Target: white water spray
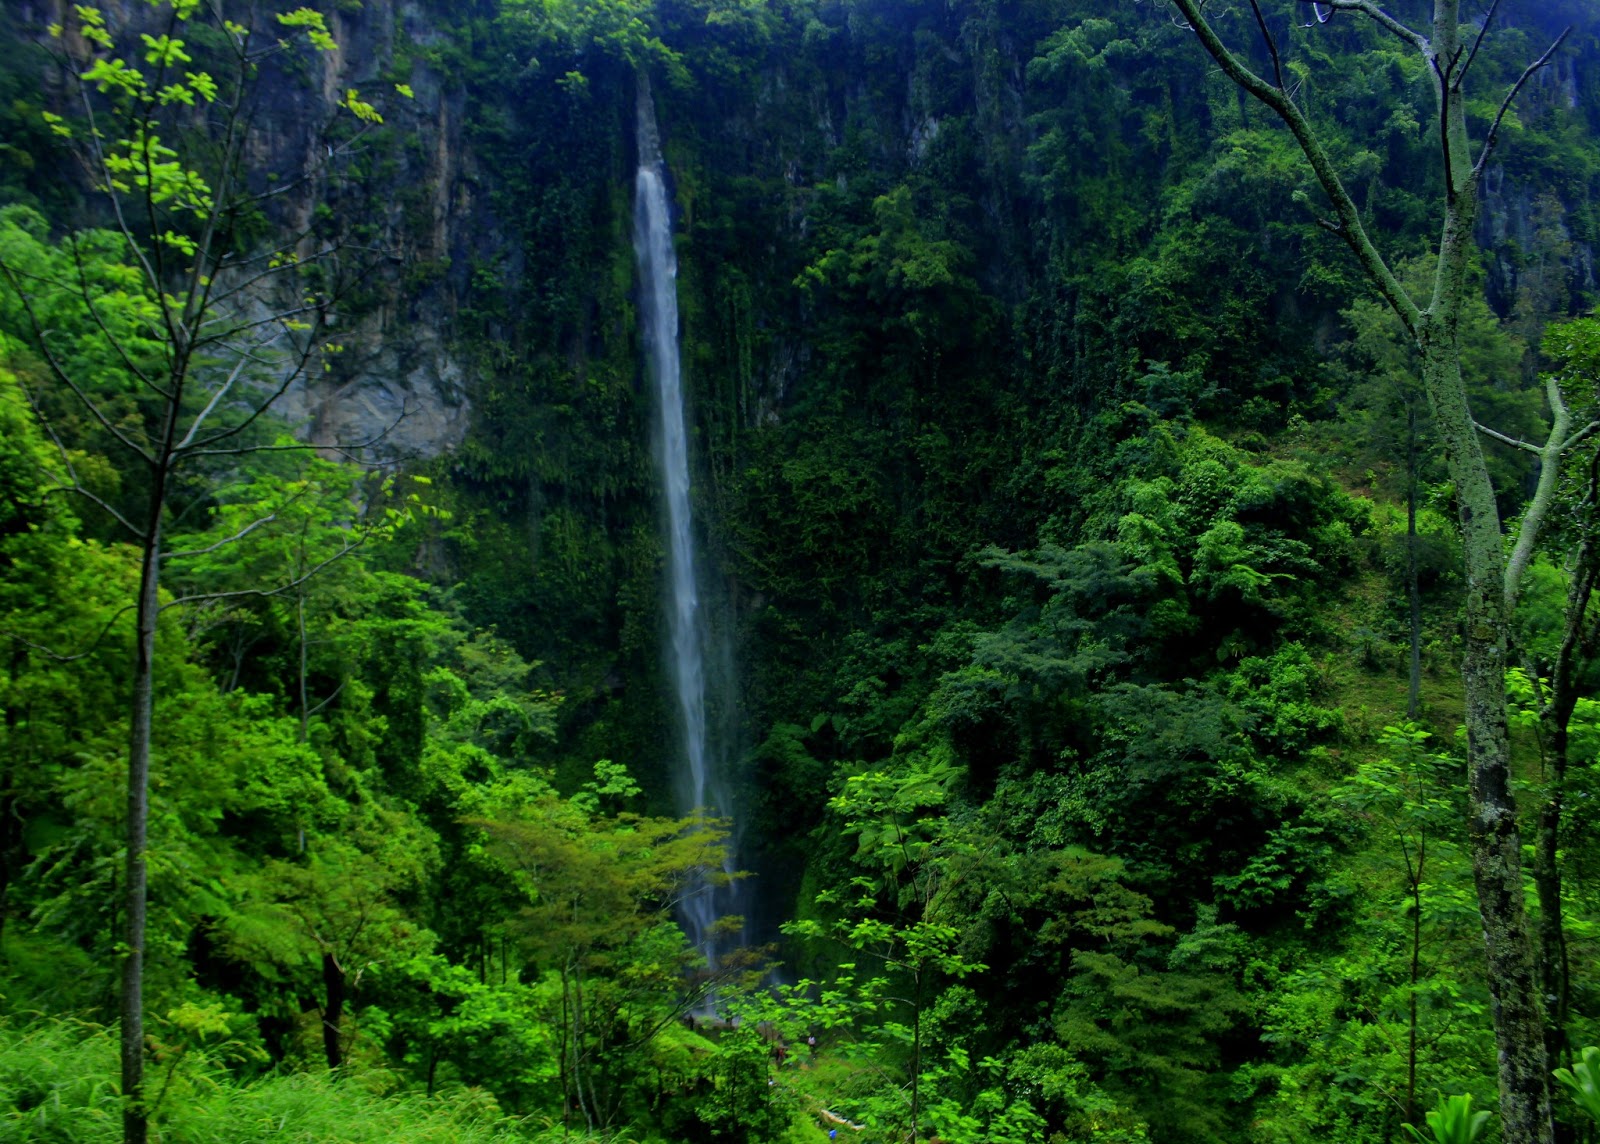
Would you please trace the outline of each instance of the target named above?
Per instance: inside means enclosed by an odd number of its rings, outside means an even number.
[[[649,372],[657,394],[657,446],[667,507],[670,664],[682,728],[685,769],[678,789],[683,810],[727,814],[729,810],[714,771],[708,745],[706,661],[707,622],[699,590],[691,508],[690,466],[678,338],[677,269],[664,167],[648,83],[641,77],[638,98],[638,167],[635,190],[634,241],[640,276],[644,342]],[[716,888],[707,882],[689,894],[682,908],[689,939],[715,964],[712,930],[719,913]]]

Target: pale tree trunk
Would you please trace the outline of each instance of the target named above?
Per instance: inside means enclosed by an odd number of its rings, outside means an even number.
[[[1459,323],[1465,297],[1481,166],[1475,164],[1466,128],[1465,95],[1458,82],[1436,79],[1442,116],[1441,142],[1446,180],[1446,201],[1433,294],[1415,329],[1423,379],[1456,493],[1463,546],[1462,674],[1467,751],[1470,842],[1475,885],[1483,926],[1487,982],[1497,1047],[1502,1133],[1505,1144],[1551,1144],[1553,1139],[1549,1068],[1545,1051],[1544,1023],[1526,914],[1517,808],[1511,785],[1506,678],[1509,625],[1504,534],[1476,423],[1471,416],[1460,363]],[[1432,50],[1435,62],[1462,58],[1458,0],[1436,0]]]
[[[917,1144],[920,1112],[920,1075],[922,1062],[921,1001],[923,971],[920,967],[914,970],[913,1017],[913,1044],[911,1090],[911,1115],[909,1144]]]
[[[1468,754],[1469,829],[1475,885],[1483,924],[1487,977],[1498,1052],[1502,1128],[1505,1144],[1548,1144],[1552,1139],[1549,1080],[1544,1041],[1544,1029],[1526,917],[1516,805],[1511,789],[1505,681],[1507,624],[1502,594],[1503,544],[1488,475],[1479,456],[1476,465],[1457,463],[1448,444],[1447,453],[1460,500],[1467,588],[1463,620],[1463,681]],[[1459,363],[1455,359],[1432,367],[1459,375]],[[1476,454],[1478,444],[1469,422],[1467,440]]]

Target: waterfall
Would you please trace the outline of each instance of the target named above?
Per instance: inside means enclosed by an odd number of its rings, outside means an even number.
[[[669,600],[669,666],[681,723],[683,768],[677,788],[682,810],[728,815],[729,807],[717,773],[708,735],[707,672],[708,625],[698,577],[691,503],[690,464],[678,337],[677,270],[665,173],[648,82],[641,75],[638,98],[638,167],[635,190],[634,241],[639,270],[643,335],[648,371],[657,395],[657,450],[666,505]],[[715,965],[713,926],[720,912],[718,889],[706,882],[690,893],[683,906],[683,920],[690,940]]]

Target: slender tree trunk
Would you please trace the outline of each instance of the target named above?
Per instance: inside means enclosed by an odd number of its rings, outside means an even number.
[[[1578,696],[1575,675],[1579,660],[1585,658],[1584,639],[1588,605],[1600,570],[1596,565],[1596,544],[1587,532],[1578,545],[1565,611],[1563,639],[1550,673],[1548,699],[1540,705],[1541,750],[1545,766],[1545,787],[1534,850],[1533,873],[1539,904],[1537,932],[1539,949],[1539,978],[1545,1001],[1546,1047],[1550,1063],[1571,1063],[1566,1024],[1571,999],[1559,852],[1566,777],[1570,750],[1569,727]],[[1538,681],[1530,664],[1530,678]]]
[[[582,1062],[586,1055],[583,1002],[581,976],[574,969],[572,998],[573,1006],[573,1077],[580,1109],[584,1116],[587,1128],[592,1131],[596,1128],[595,1111],[592,1105],[591,1094],[586,1095],[585,1091]]]
[[[302,585],[296,589],[296,613],[298,644],[298,657],[299,743],[308,742],[309,735],[308,674],[307,629],[305,614],[305,589]],[[303,574],[304,563],[303,559],[297,563],[295,574],[297,578]]]
[[[6,730],[4,757],[0,759],[0,942],[2,942],[9,906],[9,889],[14,861],[20,857],[21,845],[14,778],[25,767],[18,735],[22,713],[15,702],[6,705],[4,722]],[[27,664],[27,649],[19,638],[12,640],[9,678],[14,683],[22,674]]]
[[[1409,974],[1410,989],[1408,999],[1409,1019],[1407,1065],[1407,1091],[1404,1122],[1415,1126],[1419,1121],[1416,1098],[1419,1033],[1419,1019],[1417,997],[1417,989],[1420,978],[1420,970],[1422,903],[1420,891],[1426,859],[1426,839],[1424,835],[1419,840],[1415,869],[1411,878],[1411,890],[1413,913]]]
[[[322,1016],[322,1030],[325,1055],[329,1069],[336,1070],[342,1066],[342,1047],[341,1034],[342,1018],[346,1000],[346,978],[344,972],[331,952],[324,952],[322,960],[322,966],[325,990],[325,1003]]]
[[[562,1010],[558,1033],[560,1068],[560,1077],[563,1093],[563,1127],[565,1135],[570,1126],[573,1101],[572,1078],[572,1064],[569,1051],[571,1014],[569,982],[567,968],[564,963],[559,971],[562,990]]]
[[[1408,436],[1407,543],[1407,578],[1410,638],[1407,719],[1418,718],[1420,702],[1422,621],[1417,562],[1418,533],[1417,528],[1417,432],[1415,398],[1408,398],[1407,407]]]
[[[1561,875],[1559,865],[1560,828],[1564,805],[1564,790],[1568,756],[1568,733],[1564,717],[1549,711],[1543,718],[1546,759],[1545,794],[1540,808],[1532,871],[1540,906],[1537,929],[1540,958],[1540,981],[1546,1009],[1546,1049],[1553,1066],[1563,1061],[1567,1052],[1565,1029],[1567,1001],[1566,945],[1564,935]]]
[[[1568,707],[1565,719],[1548,709],[1542,714],[1545,770],[1545,791],[1540,807],[1532,864],[1532,874],[1539,906],[1536,929],[1539,962],[1538,979],[1544,1002],[1546,1058],[1550,1067],[1571,1063],[1566,1031],[1568,1000],[1568,972],[1559,852],[1568,748],[1566,723],[1572,709]],[[1570,1125],[1555,1124],[1557,1144],[1570,1144],[1574,1138]]]
[[[143,1090],[144,1066],[143,975],[147,914],[147,850],[156,629],[159,617],[160,530],[164,501],[166,472],[159,468],[153,476],[138,592],[130,733],[124,886],[125,949],[120,1004],[120,1045],[125,1144],[147,1144],[148,1119]]]
[[[921,1034],[921,1020],[922,970],[914,971],[913,990],[913,1049],[911,1087],[911,1111],[910,1144],[916,1144],[918,1135],[920,1108]]]

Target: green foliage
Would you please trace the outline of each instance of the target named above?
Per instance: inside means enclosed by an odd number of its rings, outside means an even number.
[[[622,767],[602,760],[588,791],[571,800],[512,783],[492,808],[499,817],[470,820],[487,838],[481,852],[498,874],[510,876],[522,897],[521,909],[506,926],[556,1001],[543,1014],[558,1036],[556,1069],[563,1106],[580,1110],[589,1129],[609,1131],[639,1115],[640,1088],[652,1071],[667,1067],[664,1034],[720,983],[731,990],[747,968],[735,957],[708,975],[668,913],[674,902],[726,879],[720,825],[699,819],[648,818],[625,812],[602,817],[601,800],[632,797],[638,790]],[[721,1064],[741,1069],[736,1053]],[[740,919],[725,920],[736,931]]]
[[[1464,848],[1458,759],[1428,750],[1429,732],[1413,724],[1384,728],[1381,756],[1363,761],[1330,792],[1336,805],[1368,831],[1368,840],[1335,883],[1343,895],[1359,894],[1367,911],[1349,924],[1338,951],[1283,978],[1268,1008],[1267,1035],[1278,1048],[1277,1096],[1264,1117],[1282,1139],[1295,1139],[1316,1122],[1336,1122],[1351,1140],[1386,1140],[1397,1117],[1420,1113],[1416,1096],[1426,1086],[1457,1085],[1493,1058],[1483,1021],[1488,996],[1474,973],[1480,927]],[[1493,1092],[1480,1076],[1479,1096]],[[1415,1074],[1407,1058],[1416,1053]]]
[[[1567,1091],[1575,1103],[1593,1120],[1600,1124],[1600,1048],[1589,1046],[1582,1050],[1581,1059],[1575,1062],[1571,1069],[1559,1068],[1554,1071],[1555,1078]]]
[[[1481,1137],[1492,1114],[1487,1110],[1471,1111],[1472,1097],[1469,1093],[1447,1096],[1441,1095],[1437,1107],[1426,1114],[1426,1120],[1435,1144],[1470,1144]],[[1402,1127],[1411,1139],[1428,1144],[1428,1138],[1412,1125],[1408,1124]]]

